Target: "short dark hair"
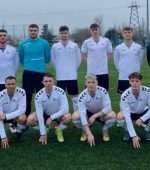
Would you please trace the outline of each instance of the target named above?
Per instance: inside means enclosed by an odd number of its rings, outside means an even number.
[[[7,33],[7,30],[3,29],[0,29],[0,32]]]
[[[6,76],[5,82],[8,80],[15,80],[16,82],[16,77],[12,76],[8,76],[7,78]]]
[[[141,81],[143,77],[140,73],[136,72],[134,72],[129,75],[129,80],[134,79],[135,78],[140,80]]]
[[[133,29],[132,28],[127,26],[128,27],[124,27],[123,30],[124,31],[132,31],[133,33]]]
[[[90,29],[96,28],[100,28],[100,26],[96,23],[94,23],[90,25]]]
[[[39,28],[37,24],[30,24],[29,26],[29,30],[31,28],[37,28],[39,31]]]
[[[48,72],[44,74],[43,79],[46,77],[49,77],[55,79],[54,75],[51,73]]]
[[[62,26],[59,28],[59,32],[64,31],[69,31],[69,30],[68,26]]]

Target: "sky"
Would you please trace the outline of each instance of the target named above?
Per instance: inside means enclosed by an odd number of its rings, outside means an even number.
[[[54,32],[58,32],[59,26],[64,25],[68,25],[71,31],[75,30],[77,28],[82,28],[89,27],[92,22],[96,16],[103,16],[103,23],[105,30],[115,25],[119,25],[128,24],[130,17],[130,8],[127,7],[133,2],[130,0],[74,0],[76,1],[68,0],[23,0],[25,1],[19,0],[0,0],[0,25],[27,25],[33,23],[35,23],[40,25],[45,24],[49,24],[49,27],[54,29]],[[136,0],[137,4],[141,6],[138,10],[139,14],[140,21],[143,17],[146,23],[146,0]]]

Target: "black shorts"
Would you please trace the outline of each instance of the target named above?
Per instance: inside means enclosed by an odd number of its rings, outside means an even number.
[[[10,120],[6,120],[2,121],[5,123],[3,124],[10,123],[17,123],[12,119]]]
[[[102,75],[96,75],[97,77],[98,85],[104,88],[108,91],[109,89],[109,78],[108,74],[104,74]]]
[[[130,87],[129,80],[118,80],[118,87],[117,92],[121,94],[127,89]]]
[[[0,91],[4,90],[6,88],[5,85],[6,84],[0,84]]]
[[[50,119],[50,115],[48,115],[45,113],[43,114],[44,120],[45,125],[47,120],[49,117]],[[60,119],[54,119],[53,121],[58,122],[56,123],[60,124]]]
[[[131,118],[134,122],[134,120],[138,120],[141,116],[145,115],[149,109],[146,109],[144,112],[139,114],[131,113]],[[143,123],[147,123],[146,124],[148,123],[150,119],[148,119],[148,120]]]
[[[87,110],[86,113],[87,111],[87,115],[88,119],[96,113],[93,113]],[[103,123],[105,123],[99,119],[101,118],[99,117],[95,119],[97,120],[96,121]]]
[[[77,80],[58,80],[57,82],[57,86],[61,88],[65,91],[66,91],[66,88],[68,93],[70,95],[78,95],[79,91],[78,93],[78,84]]]

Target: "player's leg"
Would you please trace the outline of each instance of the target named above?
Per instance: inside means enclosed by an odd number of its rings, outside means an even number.
[[[38,118],[37,120],[36,112],[34,112],[30,114],[27,119],[27,125],[33,127],[37,126],[38,124]]]
[[[115,125],[116,121],[116,113],[112,111],[112,112],[109,113],[100,117],[100,120],[105,122],[104,123],[104,124],[102,128],[103,138],[104,141],[109,141],[110,138],[109,137],[108,131],[109,129],[110,128]]]
[[[18,123],[17,124],[16,131],[16,140],[17,142],[21,140],[22,136],[22,132],[26,129],[26,122],[27,118],[25,114],[22,114],[19,116],[15,119],[14,118],[14,122]]]
[[[63,130],[67,128],[67,126],[71,121],[71,114],[69,113],[67,113],[60,118],[60,122],[57,128],[56,129],[57,140],[60,142],[64,142],[63,131]],[[59,122],[59,119],[58,120]]]
[[[129,80],[118,80],[118,87],[117,92],[121,94],[127,89],[128,89],[130,85],[129,84]]]
[[[67,89],[68,93],[71,97],[73,105],[73,108],[74,112],[78,111],[78,92],[79,94],[78,88],[78,84],[77,80],[68,80],[67,83]]]
[[[125,120],[123,113],[123,112],[120,111],[117,115],[117,127],[121,127],[125,130],[125,134],[124,135],[123,140],[129,140],[130,138],[129,132],[128,132]]]
[[[76,128],[81,129],[82,129],[82,134],[80,138],[80,141],[86,141],[87,137],[86,139],[86,135],[83,130],[80,118],[79,112],[77,111],[76,113],[75,111],[72,115],[72,121]]]
[[[97,75],[98,85],[104,88],[108,91],[109,89],[109,75],[108,74],[105,74],[101,75]]]

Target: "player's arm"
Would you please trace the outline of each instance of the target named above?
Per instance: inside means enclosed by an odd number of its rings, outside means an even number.
[[[147,61],[150,67],[150,42],[147,47]]]
[[[110,40],[108,40],[107,49],[106,48],[107,52],[107,55],[109,60],[113,59],[112,58],[112,42],[111,44]]]
[[[87,43],[88,42],[84,41],[81,48],[81,57],[83,62],[86,63],[87,63],[87,56],[88,50]]]
[[[116,46],[114,53],[114,63],[115,67],[118,71],[119,73],[119,63],[120,57],[119,50]]]
[[[80,65],[82,60],[81,57],[81,53],[79,48],[77,44],[75,50],[76,57],[77,69]]]
[[[19,56],[20,62],[23,66],[24,64],[24,48],[22,43],[19,44],[19,50],[18,48],[19,54]]]
[[[48,42],[46,41],[44,44],[44,52],[45,62],[46,64],[49,63],[50,59],[50,47]]]
[[[56,68],[56,64],[55,53],[55,48],[53,44],[51,51],[51,64],[53,68]]]
[[[144,53],[143,48],[144,47],[140,46],[139,55],[140,65],[142,65],[144,57]]]
[[[14,68],[14,73],[15,75],[17,71],[19,66],[19,55],[17,49],[15,49],[14,56],[14,66],[15,70]]]
[[[121,101],[121,106],[123,114],[125,118],[126,123],[129,134],[132,139],[132,143],[134,148],[140,148],[140,139],[137,135],[134,128],[133,123],[131,119],[130,107],[129,106],[128,102],[122,98]]]
[[[3,149],[7,149],[9,146],[8,138],[7,138],[4,126],[3,120],[5,119],[5,115],[3,113],[2,101],[0,101],[0,114],[1,118],[0,123],[0,131],[1,145]]]

